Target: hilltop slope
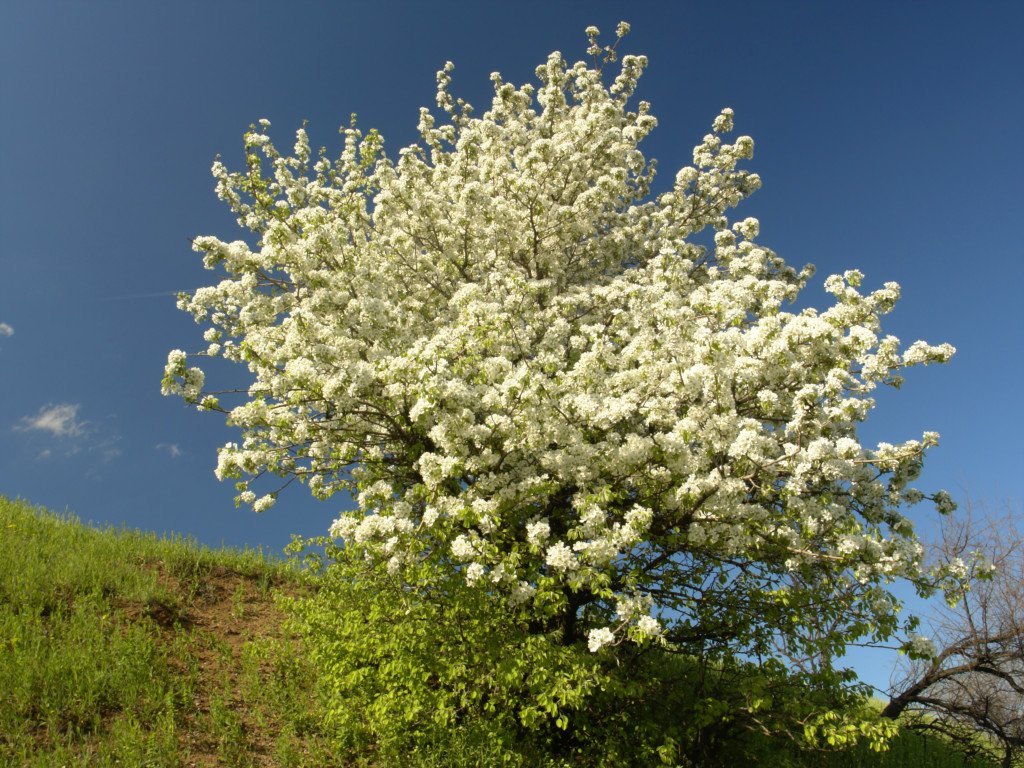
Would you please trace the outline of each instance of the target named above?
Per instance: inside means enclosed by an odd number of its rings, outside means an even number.
[[[332,765],[317,727],[313,674],[298,651],[298,640],[287,632],[275,596],[300,594],[306,588],[298,572],[252,551],[211,550],[184,539],[163,539],[137,532],[94,529],[23,503],[0,498],[0,692],[0,765],[59,766],[267,766]]]

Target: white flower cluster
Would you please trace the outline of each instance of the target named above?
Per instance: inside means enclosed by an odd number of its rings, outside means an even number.
[[[187,358],[186,353],[180,350],[173,350],[169,353],[162,384],[162,394],[167,395],[179,395],[189,402],[197,402],[205,381],[205,376],[202,370],[197,367],[187,367]]]
[[[546,520],[541,520],[536,522],[530,523],[526,526],[527,539],[530,543],[538,546],[547,540],[550,534],[550,526]]]
[[[612,644],[615,640],[615,636],[611,629],[605,627],[590,630],[588,634],[588,647],[590,651],[595,653],[605,646]]]
[[[935,657],[937,652],[936,646],[931,639],[917,634],[910,636],[904,646],[904,650],[911,658],[920,659],[931,659]]]
[[[857,433],[879,384],[899,385],[901,368],[948,360],[953,348],[916,342],[903,351],[879,321],[899,297],[898,285],[862,292],[863,275],[854,270],[826,279],[835,303],[823,311],[790,308],[814,270],[795,270],[758,240],[760,223],[749,216],[730,223],[729,211],[760,186],[760,177],[740,167],[754,152],[749,136],[727,142],[736,115],[724,109],[667,192],[650,195],[653,170],[638,146],[657,124],[648,104],[633,97],[647,60],[626,54],[610,86],[599,63],[568,62],[555,52],[537,69],[538,83],[516,87],[493,74],[494,99],[479,118],[450,94],[453,66],[438,72],[437,103],[447,118],[420,110],[420,142],[387,158],[379,135],[347,127],[340,158],[312,157],[305,130],[298,131],[293,156],[281,155],[260,122],[245,137],[248,168],[239,174],[214,163],[217,192],[259,242],[195,239],[207,267],[227,273],[222,281],[181,298],[178,305],[208,325],[206,354],[244,364],[253,376],[246,400],[225,413],[244,438],[221,449],[216,475],[238,481],[241,501],[266,509],[274,496],[256,497],[247,484],[260,473],[300,479],[322,500],[342,490],[355,494],[360,510],[333,523],[330,534],[400,567],[403,557],[431,552],[518,606],[585,599],[581,631],[594,651],[615,643],[616,626],[633,640],[672,636],[675,628],[722,620],[719,604],[737,605],[722,636],[755,640],[753,629],[802,593],[863,584],[850,616],[877,609],[880,623],[894,609],[870,589],[895,577],[920,576],[920,548],[900,507],[923,496],[911,487],[934,435],[899,445],[863,446]],[[203,373],[176,350],[168,358],[163,390],[209,409],[220,405],[202,395]],[[598,47],[596,28],[586,31],[604,64],[613,59],[614,46]]]

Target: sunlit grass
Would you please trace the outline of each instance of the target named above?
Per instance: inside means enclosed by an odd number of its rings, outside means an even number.
[[[273,604],[275,592],[301,590],[300,577],[284,563],[270,561],[257,551],[211,550],[181,538],[163,539],[139,532],[89,529],[70,517],[55,515],[23,503],[0,500],[0,765],[35,766],[332,765],[316,727],[315,679],[297,649],[297,640],[282,629],[282,616]]]

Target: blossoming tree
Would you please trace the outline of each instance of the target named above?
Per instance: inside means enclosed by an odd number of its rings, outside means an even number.
[[[814,270],[796,270],[758,240],[758,220],[732,217],[731,210],[762,184],[744,165],[755,149],[750,136],[732,138],[734,111],[725,108],[666,190],[652,194],[654,167],[637,147],[657,124],[648,103],[633,96],[647,59],[617,54],[589,28],[591,62],[570,63],[556,52],[536,72],[539,84],[515,86],[494,73],[491,106],[479,117],[450,93],[451,63],[438,72],[437,102],[444,120],[421,108],[418,143],[388,157],[379,134],[348,127],[340,157],[315,156],[302,129],[290,156],[276,149],[262,120],[245,135],[247,169],[232,173],[218,160],[213,167],[218,193],[255,237],[250,242],[198,237],[193,245],[226,279],[179,298],[179,306],[207,324],[205,353],[248,366],[253,382],[238,405],[205,388],[204,374],[181,350],[170,353],[162,386],[203,410],[222,411],[243,438],[220,449],[216,476],[236,480],[240,501],[262,511],[273,505],[278,492],[257,495],[254,478],[266,474],[301,482],[320,500],[351,492],[358,508],[341,514],[329,533],[400,580],[422,563],[446,570],[528,622],[531,631],[608,658],[643,645],[749,657],[835,657],[853,638],[888,639],[898,632],[897,602],[886,586],[899,577],[925,586],[920,547],[902,508],[925,497],[911,486],[936,435],[900,444],[863,445],[857,434],[879,385],[898,385],[904,367],[948,360],[954,349],[882,335],[880,319],[900,297],[895,282],[867,292],[856,269],[824,281],[835,302],[825,309],[788,310]],[[929,496],[945,511],[952,503],[942,492]]]

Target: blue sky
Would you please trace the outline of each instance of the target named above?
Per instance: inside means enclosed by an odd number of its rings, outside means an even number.
[[[573,60],[583,56],[589,23],[611,36],[620,17],[633,25],[621,51],[647,54],[651,64],[639,90],[661,122],[644,151],[659,160],[661,185],[667,185],[722,106],[736,109],[738,130],[758,142],[753,164],[765,185],[740,211],[761,218],[762,239],[793,264],[815,263],[819,271],[806,302],[822,303],[821,281],[830,273],[859,267],[869,287],[893,279],[905,293],[887,328],[905,341],[951,342],[960,350],[950,365],[913,371],[902,391],[885,395],[863,434],[869,441],[907,439],[935,429],[944,440],[930,455],[922,483],[997,506],[1024,500],[1024,411],[1020,399],[1024,377],[1024,192],[1024,52],[1024,5],[1012,2],[915,3],[473,2],[70,2],[7,0],[0,5],[0,434],[0,493],[75,513],[86,520],[189,534],[204,542],[282,547],[291,534],[323,532],[342,503],[315,503],[296,486],[263,516],[233,508],[233,489],[214,480],[215,449],[235,436],[213,414],[196,414],[158,391],[167,350],[201,348],[201,329],[175,307],[171,294],[211,282],[188,242],[198,233],[236,239],[234,219],[211,192],[210,163],[219,152],[231,168],[242,164],[241,135],[253,120],[269,118],[283,147],[305,118],[314,144],[338,148],[337,128],[355,111],[362,126],[381,129],[391,154],[414,140],[418,106],[433,104],[434,73],[448,58],[456,63],[454,91],[483,108],[491,71],[522,83],[555,48]],[[926,533],[932,516],[923,508],[917,515]]]

